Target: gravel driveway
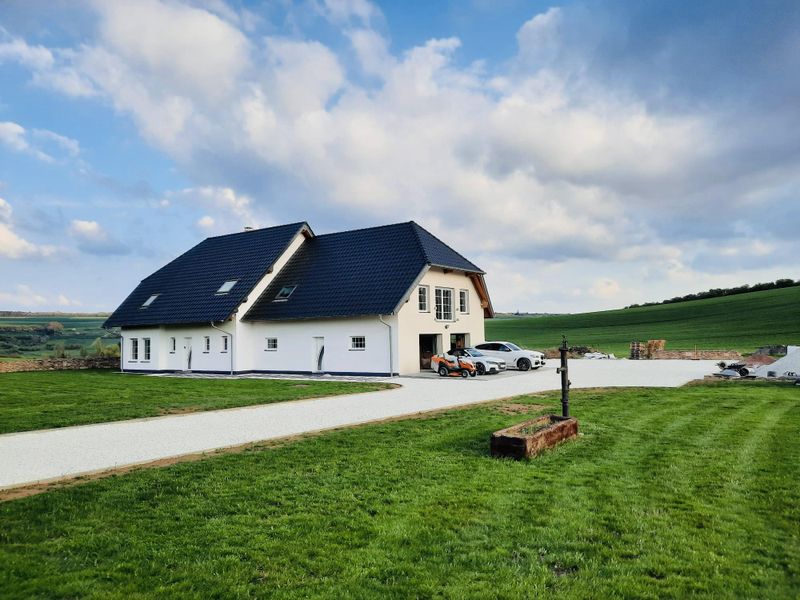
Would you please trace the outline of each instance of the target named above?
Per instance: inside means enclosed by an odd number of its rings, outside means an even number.
[[[169,458],[305,433],[494,400],[527,393],[559,389],[560,384],[553,360],[541,370],[526,373],[514,372],[472,379],[400,377],[392,379],[403,387],[391,390],[145,419],[0,435],[0,489],[65,478]],[[575,361],[570,361],[570,377],[574,387],[677,387],[714,371],[714,361]]]

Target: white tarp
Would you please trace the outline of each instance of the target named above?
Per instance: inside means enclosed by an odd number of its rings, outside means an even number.
[[[758,367],[754,374],[759,377],[800,377],[800,352],[797,346],[787,346],[787,355],[771,364]]]

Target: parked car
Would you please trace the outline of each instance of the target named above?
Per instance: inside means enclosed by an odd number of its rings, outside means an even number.
[[[505,360],[508,368],[515,368],[522,371],[526,371],[532,369],[537,369],[545,365],[544,353],[523,349],[516,345],[510,342],[500,341],[490,341],[474,346],[484,354],[492,358],[501,358]]]
[[[454,348],[449,351],[450,354],[465,358],[471,361],[476,366],[478,375],[491,374],[495,374],[506,370],[507,366],[506,362],[503,358],[489,357],[476,348]]]

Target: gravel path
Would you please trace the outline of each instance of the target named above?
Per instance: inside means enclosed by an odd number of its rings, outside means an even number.
[[[403,386],[392,390],[136,420],[0,435],[0,489],[53,480],[260,441],[504,398],[527,393],[559,389],[559,378],[552,360],[543,370],[525,373],[510,372],[499,375],[463,380],[459,378],[417,377],[393,378]],[[570,361],[570,378],[574,387],[676,387],[714,371],[714,361],[584,361]]]

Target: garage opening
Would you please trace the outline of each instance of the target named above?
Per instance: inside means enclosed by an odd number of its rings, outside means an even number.
[[[462,349],[468,346],[468,334],[462,333],[455,333],[450,335],[450,344],[449,348],[458,348]]]
[[[420,370],[429,370],[431,367],[431,357],[437,353],[437,334],[419,334],[419,341],[420,365]]]

